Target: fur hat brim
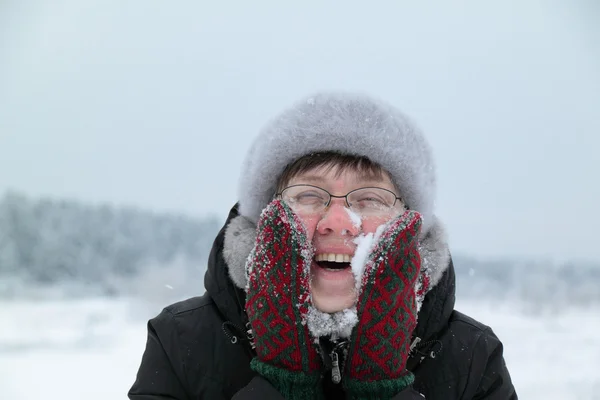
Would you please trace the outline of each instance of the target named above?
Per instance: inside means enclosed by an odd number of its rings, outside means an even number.
[[[377,163],[389,172],[403,199],[410,208],[419,212],[423,218],[423,234],[433,225],[433,211],[436,185],[434,164],[430,147],[419,129],[399,110],[387,104],[364,95],[337,93],[321,93],[303,100],[283,112],[266,126],[255,140],[243,164],[238,189],[241,215],[256,223],[261,212],[271,200],[276,191],[277,179],[288,164],[305,155],[316,152],[333,151],[345,154],[363,156]]]

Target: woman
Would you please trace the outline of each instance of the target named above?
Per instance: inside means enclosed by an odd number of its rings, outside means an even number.
[[[136,380],[129,393],[130,399],[397,399],[518,399],[502,355],[502,344],[490,328],[454,310],[455,275],[442,224],[434,215],[435,171],[430,148],[420,131],[397,109],[367,96],[323,93],[301,101],[272,120],[257,137],[245,160],[239,184],[239,200],[215,241],[205,277],[206,294],[169,306],[148,324],[148,342]]]

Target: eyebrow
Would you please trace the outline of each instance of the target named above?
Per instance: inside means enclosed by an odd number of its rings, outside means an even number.
[[[365,181],[375,183],[380,183],[384,181],[384,179],[366,175],[364,176],[359,175],[354,179],[353,180],[354,182]],[[301,177],[303,181],[314,182],[322,183],[326,181],[326,180],[323,176],[319,175],[309,175]],[[296,179],[298,178],[293,178]]]
[[[302,179],[303,180],[315,182],[324,182],[325,180],[322,176],[318,175],[306,175],[308,176],[303,176]],[[295,179],[299,178],[297,177],[293,178]]]

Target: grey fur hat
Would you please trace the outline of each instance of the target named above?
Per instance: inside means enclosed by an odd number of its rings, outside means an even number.
[[[255,140],[244,161],[238,187],[239,211],[241,215],[232,220],[226,230],[223,255],[228,265],[230,278],[240,289],[246,286],[245,262],[253,246],[256,234],[256,224],[261,212],[272,199],[276,191],[277,179],[288,164],[303,156],[314,152],[335,151],[352,155],[364,156],[377,163],[389,172],[402,197],[411,209],[419,211],[424,216],[419,248],[422,258],[422,273],[429,276],[431,287],[435,286],[446,269],[450,258],[444,226],[434,214],[434,204],[436,188],[435,169],[431,149],[422,133],[402,112],[388,104],[365,95],[341,93],[320,93],[301,100],[268,123]]]
[[[419,129],[399,110],[385,103],[364,95],[336,93],[321,93],[304,99],[283,112],[266,126],[255,140],[244,162],[238,188],[238,198],[240,202],[240,213],[255,223],[261,212],[272,199],[276,189],[277,179],[287,165],[302,156],[315,152],[334,151],[346,154],[364,156],[377,163],[389,172],[402,197],[410,208],[419,211],[423,217],[423,231],[427,232],[432,223],[436,185],[434,164],[430,147]]]

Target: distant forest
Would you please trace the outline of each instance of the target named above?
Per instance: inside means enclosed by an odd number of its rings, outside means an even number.
[[[153,291],[175,290],[190,295],[203,293],[203,277],[208,256],[214,239],[223,222],[215,218],[197,219],[186,216],[151,212],[140,209],[101,205],[91,205],[76,201],[48,199],[32,199],[17,193],[7,193],[0,200],[0,297],[43,297],[52,289],[60,289],[61,295],[74,296],[101,295],[136,295],[151,296]],[[479,298],[483,300],[521,300],[535,307],[553,308],[568,305],[584,306],[600,302],[600,264],[575,262],[558,264],[535,260],[518,260],[512,259],[482,260],[463,254],[453,254],[457,278],[457,297],[462,298]]]
[[[202,275],[214,238],[222,223],[215,218],[199,220],[180,215],[160,214],[139,209],[99,205],[94,206],[74,201],[42,199],[31,199],[17,193],[7,193],[0,201],[0,283],[0,295],[16,295],[24,290],[29,295],[35,295],[31,288],[34,284],[38,293],[49,287],[61,287],[73,294],[102,294],[113,295],[126,294],[130,287],[139,287],[138,280],[148,274],[155,274],[162,269],[184,275],[202,287]]]

